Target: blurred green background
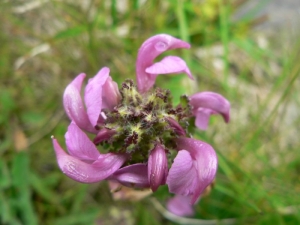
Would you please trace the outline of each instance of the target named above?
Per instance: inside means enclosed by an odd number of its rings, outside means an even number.
[[[246,1],[238,0],[164,0],[136,0],[128,1],[106,0],[73,1],[51,0],[27,1],[2,1],[0,5],[0,204],[0,224],[9,225],[42,225],[121,224],[226,224],[226,218],[234,218],[234,224],[300,224],[300,153],[299,129],[300,119],[299,77],[300,67],[299,43],[282,37],[276,30],[273,36],[267,36],[254,28],[267,19],[264,15],[258,17],[251,11],[237,19],[232,19],[235,12]],[[220,93],[232,102],[231,121],[227,126],[219,116],[211,118],[209,130],[203,132],[198,131],[193,136],[211,144],[217,152],[219,161],[218,175],[212,191],[197,204],[195,218],[182,218],[170,217],[162,207],[170,196],[167,187],[162,187],[153,195],[139,201],[116,201],[112,198],[106,181],[89,185],[78,183],[63,175],[57,166],[50,136],[54,135],[63,144],[69,120],[63,112],[62,95],[65,87],[79,72],[85,72],[91,78],[102,67],[106,66],[110,68],[113,79],[120,84],[125,78],[135,78],[135,62],[138,49],[144,40],[157,33],[166,33],[190,42],[192,46],[190,50],[178,50],[166,53],[180,56],[186,60],[197,82],[191,82],[185,75],[175,76],[159,76],[157,85],[171,90],[177,102],[180,95],[208,90]]]

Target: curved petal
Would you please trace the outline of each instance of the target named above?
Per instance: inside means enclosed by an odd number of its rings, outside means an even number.
[[[71,155],[77,158],[82,160],[95,161],[101,155],[96,147],[90,140],[84,132],[82,132],[76,124],[72,122],[69,126],[67,131],[65,135],[66,143],[68,151]]]
[[[138,89],[140,93],[144,93],[148,91],[155,83],[156,75],[151,74],[146,72],[146,68],[150,67],[153,63],[153,60],[159,55],[164,52],[168,50],[179,48],[190,48],[190,44],[166,34],[160,34],[152,37],[146,40],[142,45],[139,50],[137,58],[136,67],[136,73],[137,83]]]
[[[198,109],[194,111],[194,113],[196,117],[195,123],[196,127],[197,127],[202,130],[206,130],[208,126],[210,115],[215,114],[216,114],[216,112],[212,110],[205,108],[198,108]]]
[[[154,74],[158,75],[161,74],[180,73],[186,73],[189,77],[190,79],[194,79],[188,67],[187,66],[185,61],[179,57],[175,56],[168,56],[164,58],[161,61],[153,64],[145,70],[146,72],[150,74]]]
[[[113,81],[111,77],[109,76],[103,86],[102,95],[102,108],[106,108],[111,110],[116,106],[117,106],[121,99],[121,96],[118,87],[117,83]]]
[[[80,128],[85,130],[89,132],[95,133],[96,131],[90,122],[86,112],[85,109],[80,93],[82,84],[84,79],[86,75],[82,73],[81,73],[67,86],[64,92],[63,99],[63,104],[66,112],[69,118],[77,124]]]
[[[166,117],[166,119],[169,125],[174,131],[177,135],[181,136],[185,136],[186,134],[185,130],[181,127],[181,125],[174,119],[170,117]]]
[[[93,164],[89,164],[82,161],[74,157],[67,154],[61,147],[58,143],[56,139],[53,138],[53,144],[55,151],[57,159],[58,164],[63,173],[72,179],[79,182],[86,183],[92,183],[100,181],[105,179],[115,172],[115,171],[119,169],[126,160],[126,156],[122,155],[112,154],[107,154],[101,155],[99,159],[96,160]]]
[[[102,142],[103,141],[109,140],[112,137],[117,133],[115,130],[107,129],[108,128],[104,128],[100,130],[94,139],[94,144],[98,144]]]
[[[185,216],[190,216],[194,215],[194,211],[193,207],[190,203],[191,199],[190,196],[175,195],[175,196],[167,201],[167,209],[172,213],[178,216],[184,217]]]
[[[199,111],[197,110],[202,108],[211,110],[209,114],[213,114],[217,113],[222,115],[226,123],[228,123],[230,119],[230,102],[221,95],[213,92],[201,92],[193,95],[189,97],[190,102],[189,103],[193,108],[193,112],[196,117],[197,117],[198,113],[200,117],[203,115],[205,120],[206,119],[205,115],[202,114],[205,113],[207,114],[208,111]],[[200,119],[198,119],[198,124],[200,124]],[[198,128],[202,129],[201,126]]]
[[[97,160],[92,163],[93,166],[101,168],[102,170],[109,171],[110,175],[112,174],[120,168],[124,163],[127,159],[129,157],[125,154],[118,154],[112,153],[108,153],[106,154],[101,154]]]
[[[109,68],[105,67],[104,66],[97,74],[97,75],[90,79],[89,80],[87,85],[86,85],[84,97],[85,102],[87,109],[87,114],[91,124],[94,126],[98,125],[97,124],[98,119],[101,112],[102,106],[102,91],[104,83],[105,83],[109,76]]]
[[[152,191],[155,192],[158,188],[161,185],[165,184],[167,175],[168,173],[168,162],[164,148],[159,144],[156,144],[155,148],[151,151],[148,161],[148,178]]]
[[[193,196],[194,194],[198,194],[199,190],[198,190],[203,185],[201,185],[196,164],[188,151],[184,150],[180,150],[175,158],[173,163],[169,171],[169,172],[166,183],[168,184],[169,190],[172,193],[179,194],[177,195],[189,196],[187,195]]]
[[[212,183],[215,177],[217,169],[217,158],[216,154],[214,150],[211,146],[204,142],[190,138],[177,138],[177,145],[178,149],[181,149],[176,157],[172,166],[169,171],[169,175],[167,179],[167,183],[169,186],[170,192],[177,194],[186,196],[191,194],[191,204],[195,203],[207,186]]]
[[[107,179],[111,180],[115,180],[125,186],[130,187],[142,188],[146,188],[150,187],[150,185],[148,179],[148,167],[147,165],[142,163],[137,163],[139,164],[135,164],[128,166],[124,167],[120,169]]]

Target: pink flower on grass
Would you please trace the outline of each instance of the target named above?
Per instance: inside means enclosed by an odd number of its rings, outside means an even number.
[[[132,80],[126,80],[119,89],[117,85],[109,75],[109,69],[104,67],[92,78],[88,82],[84,90],[84,98],[81,97],[81,89],[86,74],[79,74],[67,87],[64,93],[63,102],[65,110],[71,121],[65,136],[67,151],[66,153],[53,136],[53,142],[58,164],[62,172],[74,180],[85,183],[91,183],[106,180],[129,187],[138,188],[150,188],[154,192],[162,185],[167,184],[170,192],[176,196],[168,202],[168,207],[172,212],[182,216],[187,216],[193,213],[192,205],[198,201],[205,188],[214,180],[217,169],[217,157],[215,151],[209,144],[189,137],[187,130],[189,126],[195,125],[189,123],[190,118],[196,117],[195,126],[201,129],[206,129],[210,115],[219,114],[223,116],[225,122],[229,122],[230,103],[218,93],[208,92],[201,92],[188,97],[182,96],[182,103],[174,107],[168,90],[153,88],[156,78],[159,74],[186,73],[190,79],[194,79],[184,60],[176,56],[167,56],[159,62],[154,62],[155,58],[165,51],[178,48],[189,48],[190,44],[166,34],[161,34],[152,37],[145,41],[139,50],[136,65],[136,71],[137,87]],[[92,142],[84,132],[89,132],[95,136]],[[182,199],[184,207],[178,207]],[[172,149],[178,155],[171,154]]]

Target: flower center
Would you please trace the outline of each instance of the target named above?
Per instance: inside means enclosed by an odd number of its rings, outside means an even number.
[[[166,149],[171,149],[175,148],[175,143],[174,138],[178,137],[178,133],[170,121],[170,120],[175,121],[182,127],[182,130],[187,128],[190,115],[190,109],[188,106],[188,100],[186,96],[181,96],[181,103],[176,107],[172,107],[172,99],[169,90],[165,90],[158,88],[154,89],[154,91],[144,94],[140,94],[137,89],[132,80],[126,80],[122,85],[120,92],[122,97],[120,104],[115,107],[112,111],[104,111],[107,117],[105,121],[105,128],[111,129],[116,131],[116,135],[113,136],[104,147],[108,148],[109,152],[122,153],[130,153],[132,162],[142,162],[147,161],[149,153],[154,147],[157,142],[164,145]]]

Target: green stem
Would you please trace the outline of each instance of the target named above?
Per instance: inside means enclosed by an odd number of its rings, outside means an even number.
[[[176,12],[177,18],[179,25],[179,30],[180,38],[185,41],[189,43],[190,43],[190,38],[188,28],[188,23],[185,15],[184,6],[184,1],[182,0],[177,0],[177,5]],[[187,64],[190,64],[191,56],[188,51],[184,51],[183,54],[185,61],[186,59]]]
[[[220,8],[220,35],[224,53],[223,54],[224,72],[223,83],[225,90],[228,90],[228,86],[229,66],[229,26],[228,11],[228,7],[224,0],[219,0]]]

